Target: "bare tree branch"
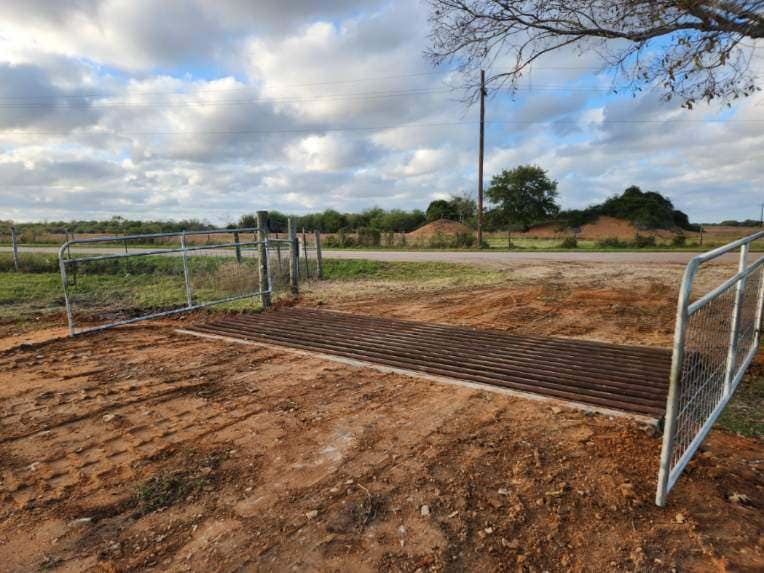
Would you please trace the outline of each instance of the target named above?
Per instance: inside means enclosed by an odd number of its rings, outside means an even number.
[[[696,101],[719,99],[727,103],[758,91],[757,78],[748,71],[754,48],[743,40],[764,38],[764,0],[427,0],[430,6],[430,47],[427,53],[435,65],[453,61],[465,72],[489,65],[499,57],[508,54],[514,56],[514,64],[509,70],[491,74],[488,81],[495,85],[509,83],[514,87],[529,65],[544,55],[567,46],[574,46],[579,50],[595,50],[602,60],[603,69],[613,69],[625,82],[626,88],[635,92],[650,86],[658,86],[666,99],[679,98],[683,106],[691,108]]]

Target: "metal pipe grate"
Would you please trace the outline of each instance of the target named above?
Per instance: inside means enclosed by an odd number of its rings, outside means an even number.
[[[242,315],[191,327],[194,331],[244,339],[333,355],[438,376],[479,383],[658,418],[663,415],[671,357],[670,350],[623,346],[586,341],[514,335],[502,332],[397,320],[306,309],[281,309],[256,315]]]

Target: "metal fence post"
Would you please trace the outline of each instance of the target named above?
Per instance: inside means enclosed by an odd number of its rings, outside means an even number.
[[[317,268],[317,273],[318,279],[323,279],[323,265],[321,249],[321,236],[320,232],[317,228],[315,231],[316,252]]]
[[[11,235],[12,249],[14,265],[15,270],[18,271],[19,269],[19,262],[17,241],[17,237],[15,227],[11,227]]]
[[[271,286],[268,255],[268,211],[257,211],[258,241],[259,267],[259,286],[262,305],[265,310],[271,307]]]
[[[737,352],[740,324],[740,315],[743,298],[745,290],[746,277],[742,277],[737,283],[735,293],[735,299],[732,312],[730,335],[730,339],[724,381],[724,395],[729,396],[731,389],[731,382],[735,374],[737,357]],[[746,263],[749,247],[748,243],[741,246],[738,271],[743,272],[746,267]]]
[[[296,230],[296,225],[294,219],[290,217],[288,221],[289,258],[290,292],[295,295],[299,293],[298,280],[298,274],[299,254]]]
[[[185,288],[188,308],[193,306],[193,295],[192,291],[190,270],[187,250],[186,233],[184,230],[181,235],[181,243]]]
[[[686,329],[688,318],[688,309],[693,280],[698,266],[691,262],[685,270],[678,300],[671,367],[666,409],[657,488],[656,495],[656,505],[664,507],[668,493],[672,462],[673,445],[676,427],[678,404],[681,391],[680,386],[685,349]]]
[[[305,261],[305,278],[307,281],[310,277],[309,267],[308,248],[306,232],[304,226],[302,229],[302,237],[303,253]]]
[[[65,245],[60,248],[59,253],[59,266],[62,279],[63,293],[68,323],[69,333],[70,336],[74,336],[75,332],[75,327],[69,295],[69,289],[67,273],[64,257],[64,246],[67,246],[68,241]]]

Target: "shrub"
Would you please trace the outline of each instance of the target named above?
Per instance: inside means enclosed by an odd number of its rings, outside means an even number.
[[[426,243],[427,247],[436,249],[443,248],[448,248],[452,246],[452,243],[447,236],[440,232],[436,232],[433,236],[432,235]]]
[[[565,237],[560,246],[561,248],[568,249],[574,249],[578,247],[577,240],[575,237],[567,236],[569,237]]]
[[[679,247],[684,247],[686,244],[686,237],[685,235],[677,234],[672,239],[672,243],[671,241],[672,246]]]
[[[617,238],[613,237],[609,237],[597,241],[596,246],[599,248],[624,248],[628,246],[628,243],[622,241]]]
[[[381,234],[379,230],[366,227],[358,228],[357,234],[359,246],[370,247],[376,247],[380,246],[381,240]]]
[[[476,242],[475,236],[470,233],[457,233],[455,240],[455,246],[458,247],[469,248],[474,246]]]
[[[645,236],[637,234],[634,242],[634,246],[638,248],[642,248],[655,247],[656,245],[656,240],[655,236]]]
[[[337,248],[341,246],[338,238],[332,235],[322,237],[322,246],[326,248]]]

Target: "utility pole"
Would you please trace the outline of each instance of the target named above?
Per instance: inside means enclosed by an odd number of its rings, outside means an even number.
[[[761,207],[760,226],[764,227],[764,202],[763,204],[762,202]]]
[[[486,93],[485,86],[485,71],[481,69],[480,94],[480,130],[479,153],[478,178],[477,216],[477,234],[478,248],[482,248],[483,240],[483,175],[484,153],[484,134],[485,112],[485,97]]]

